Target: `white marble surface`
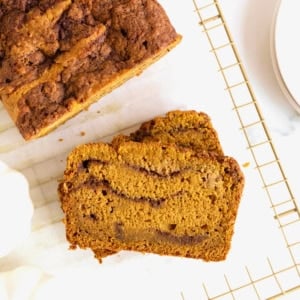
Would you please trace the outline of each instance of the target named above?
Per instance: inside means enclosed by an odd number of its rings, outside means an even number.
[[[270,44],[273,19],[276,10],[277,0],[241,0],[237,1],[225,0],[220,0],[223,11],[244,65],[257,99],[262,111],[275,146],[286,174],[294,192],[296,199],[300,199],[300,185],[298,171],[300,164],[300,115],[295,111],[287,100],[279,85],[272,66]]]

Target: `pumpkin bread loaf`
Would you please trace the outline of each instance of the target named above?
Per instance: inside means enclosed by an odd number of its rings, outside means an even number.
[[[180,42],[181,36],[177,34],[161,5],[154,0],[52,0],[48,1],[24,0],[18,1],[2,0],[0,7],[0,97],[5,107],[26,141],[46,134],[130,78],[141,73],[145,68],[156,61]]]
[[[64,213],[67,238],[73,247],[99,249],[98,255],[125,250],[130,250],[203,259],[209,261],[217,261],[225,259],[229,250],[237,212],[244,184],[244,178],[236,161],[232,158],[224,156],[211,156],[206,153],[201,153],[171,144],[165,145],[159,142],[150,142],[144,143],[129,141],[110,145],[103,143],[88,144],[79,146],[70,153],[63,179],[59,186],[59,193]],[[98,256],[99,261],[103,257]]]

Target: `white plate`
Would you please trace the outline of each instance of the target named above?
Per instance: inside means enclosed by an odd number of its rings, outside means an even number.
[[[278,2],[278,6],[274,18],[274,22],[272,27],[271,40],[271,51],[274,69],[280,86],[282,89],[285,95],[295,109],[300,113],[300,34],[300,21],[299,14],[300,4],[299,0],[282,0]]]

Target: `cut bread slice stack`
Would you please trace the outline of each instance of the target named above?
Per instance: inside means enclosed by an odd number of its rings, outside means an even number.
[[[139,130],[129,136],[118,136],[109,144],[100,142],[78,146],[69,154],[63,180],[59,186],[59,193],[65,217],[66,235],[72,247],[89,248],[93,250],[97,259],[101,261],[103,257],[124,250],[130,250],[185,257],[198,258],[208,261],[219,261],[225,259],[229,251],[234,230],[234,225],[244,185],[244,177],[236,160],[224,155],[216,132],[213,128],[210,119],[206,114],[193,111],[174,111],[143,124]]]

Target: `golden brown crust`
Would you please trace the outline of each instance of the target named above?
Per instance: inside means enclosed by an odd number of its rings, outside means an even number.
[[[214,157],[178,147],[170,144],[164,145],[158,142],[139,143],[129,141],[112,146],[102,143],[82,145],[73,150],[69,156],[63,181],[58,188],[66,221],[67,237],[72,246],[95,249],[95,255],[99,260],[108,253],[123,250],[132,250],[157,253],[163,255],[170,255],[190,257],[216,261],[225,259],[229,249],[234,227],[234,223],[244,184],[244,179],[238,164],[233,158],[221,156]]]
[[[10,1],[4,1],[0,8],[0,96],[5,106],[24,138],[28,140],[46,134],[88,106],[95,101],[134,76],[140,74],[143,70],[163,56],[180,42],[181,36],[176,33],[162,7],[154,0],[130,0],[126,1],[98,0],[52,0],[48,4],[44,1],[22,0],[15,4]]]

